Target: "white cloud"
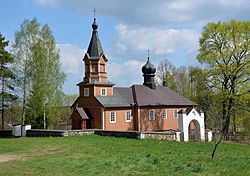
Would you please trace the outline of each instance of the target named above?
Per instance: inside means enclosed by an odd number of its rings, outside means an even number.
[[[107,65],[108,77],[109,78],[111,82],[116,83],[114,84],[118,83],[119,84],[115,86],[130,86],[134,84],[141,84],[143,81],[142,73],[141,71],[141,67],[146,63],[135,60],[130,60],[122,64],[112,63]]]
[[[144,27],[136,28],[130,28],[124,24],[120,24],[116,27],[117,33],[114,42],[114,53],[115,51],[117,56],[123,54],[127,55],[127,53],[133,53],[133,51],[141,51],[145,52],[149,48],[153,54],[160,55],[168,55],[176,53],[177,51],[184,50],[188,52],[192,52],[198,49],[198,39],[200,34],[194,30],[182,29],[170,29],[148,28],[142,28]]]
[[[35,0],[38,5],[61,6],[72,10],[82,14],[91,14],[93,7],[97,9],[98,16],[104,16],[110,18],[116,18],[117,20],[126,24],[130,24],[144,26],[171,26],[178,25],[176,26],[189,25],[187,26],[204,25],[207,21],[222,20],[224,21],[227,20],[235,19],[240,20],[249,20],[250,18],[249,14],[250,2],[249,0],[179,0],[159,0],[155,1],[149,0],[125,0],[106,0],[104,1],[96,0]]]
[[[83,63],[82,59],[86,51],[86,50],[83,49],[71,44],[57,44],[57,47],[60,51],[60,60],[62,65],[62,69],[64,73],[69,74],[83,74],[79,71],[83,71],[80,69],[83,67]]]
[[[46,0],[36,0],[37,3],[42,6],[54,4],[52,3],[57,1]]]

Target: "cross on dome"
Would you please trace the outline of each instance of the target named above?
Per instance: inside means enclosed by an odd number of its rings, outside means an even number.
[[[147,54],[149,59],[150,50],[148,49],[147,49]]]
[[[95,7],[93,11],[94,15],[94,20],[96,17],[96,11]]]

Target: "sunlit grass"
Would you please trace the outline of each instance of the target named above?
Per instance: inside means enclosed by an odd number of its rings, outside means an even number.
[[[92,136],[52,138],[20,138],[0,139],[0,156],[15,156],[19,159],[14,159],[7,162],[2,162],[0,157],[0,175],[250,175],[249,167],[250,165],[250,146],[231,143],[221,143],[216,154],[215,159],[211,160],[211,153],[213,149],[213,143],[182,143],[171,141],[163,141],[148,139],[142,140],[96,136]]]

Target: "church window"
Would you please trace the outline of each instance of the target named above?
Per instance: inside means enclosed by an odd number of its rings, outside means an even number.
[[[126,122],[131,122],[131,112],[129,111],[127,112],[126,113]]]
[[[89,96],[89,88],[84,88],[84,95],[85,97]]]
[[[116,112],[110,112],[110,123],[115,123],[116,121]]]
[[[177,119],[178,117],[178,110],[175,109],[174,112],[174,119]]]
[[[155,111],[153,110],[149,110],[149,120],[155,120]]]
[[[164,109],[162,111],[162,117],[163,119],[167,119],[167,111],[168,110]]]
[[[100,91],[101,95],[102,96],[106,96],[107,94],[107,89],[106,88],[102,88],[100,89],[101,93]]]

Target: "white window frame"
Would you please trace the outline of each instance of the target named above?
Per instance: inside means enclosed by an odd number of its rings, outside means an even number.
[[[173,117],[174,119],[178,119],[178,111],[179,110],[175,109],[173,111]],[[175,111],[176,113],[176,118],[175,115]]]
[[[131,111],[128,111],[125,113],[125,120],[126,122],[131,122],[132,121]],[[129,120],[128,120],[128,117],[129,117]],[[129,116],[128,116],[129,115]]]
[[[107,96],[107,88],[101,88],[100,91],[100,95],[103,96]],[[104,90],[104,95],[103,93]]]
[[[110,123],[116,123],[116,112],[112,112],[114,111],[110,112]],[[114,117],[114,120],[112,120],[112,113]]]
[[[162,109],[162,119],[167,119],[167,109]],[[165,111],[165,117],[163,116],[164,114]]]
[[[149,120],[155,120],[155,110],[149,110]],[[152,113],[152,118],[151,115],[151,111]]]
[[[90,92],[89,88],[84,88],[84,97],[88,97],[89,96],[89,92]]]

